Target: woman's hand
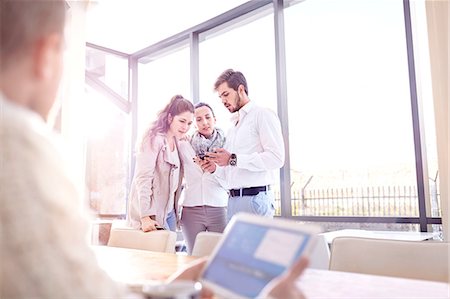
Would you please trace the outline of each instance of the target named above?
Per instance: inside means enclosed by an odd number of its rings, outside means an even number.
[[[184,136],[183,134],[179,140],[181,141],[185,141],[190,142],[192,137],[186,134],[184,134]]]
[[[199,157],[194,157],[193,160],[196,164],[200,166],[204,172],[206,172],[213,173],[216,169],[216,165],[215,163],[211,161],[209,157],[205,157],[204,159],[200,159]]]
[[[150,217],[151,216],[141,217],[141,227],[142,231],[147,232],[155,230],[157,230],[156,226],[159,226],[159,224],[156,220],[152,220]]]

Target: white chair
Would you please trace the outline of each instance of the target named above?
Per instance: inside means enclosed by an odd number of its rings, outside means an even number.
[[[328,270],[329,268],[330,257],[330,253],[329,246],[326,239],[324,235],[320,234],[317,237],[316,245],[314,247],[309,258],[310,261],[309,266],[310,268]]]
[[[449,243],[434,241],[405,241],[367,238],[351,237],[338,237],[333,240],[331,248],[330,270],[388,276],[427,280],[449,282],[449,254],[450,248]]]
[[[221,233],[204,231],[197,234],[192,251],[191,255],[194,256],[205,256],[210,255],[213,251],[215,247],[221,239],[223,234]]]
[[[168,230],[161,230],[149,232],[142,232],[144,231],[130,228],[116,227],[113,225],[110,232],[110,236],[107,244],[108,246],[147,250],[152,251],[174,253],[177,235],[175,232]]]

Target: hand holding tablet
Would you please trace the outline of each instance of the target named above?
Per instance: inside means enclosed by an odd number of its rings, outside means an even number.
[[[295,268],[302,270],[305,266],[299,262],[300,256],[309,256],[315,244],[316,235],[321,231],[318,226],[306,225],[290,220],[279,218],[272,219],[255,215],[241,213],[234,216],[225,231],[222,240],[216,247],[199,279],[204,286],[213,290],[217,296],[227,298],[256,298],[266,286],[274,279],[280,276],[296,262],[301,266]]]

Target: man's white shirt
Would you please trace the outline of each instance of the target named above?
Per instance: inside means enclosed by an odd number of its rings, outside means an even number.
[[[228,189],[236,189],[250,187],[269,185],[275,183],[277,172],[284,164],[285,157],[284,142],[281,130],[280,122],[276,114],[267,108],[259,107],[250,101],[239,110],[237,125],[231,127],[228,133],[224,147],[228,152],[236,154],[237,158],[237,166],[229,166],[217,167],[214,174],[221,184]]]

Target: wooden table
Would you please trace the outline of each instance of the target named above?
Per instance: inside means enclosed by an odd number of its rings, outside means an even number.
[[[136,284],[143,283],[150,280],[164,280],[190,262],[196,259],[196,257],[177,255],[172,253],[156,252],[142,250],[105,246],[92,246],[98,260],[100,266],[115,280],[131,284]]]
[[[335,299],[362,298],[378,299],[397,298],[431,298],[436,299],[450,298],[450,287],[447,283],[389,277],[313,269],[307,269],[297,283],[308,299],[331,298]],[[163,280],[196,258],[168,253],[163,253],[103,246],[93,246],[101,267],[116,280],[133,285],[139,285],[150,280]]]

